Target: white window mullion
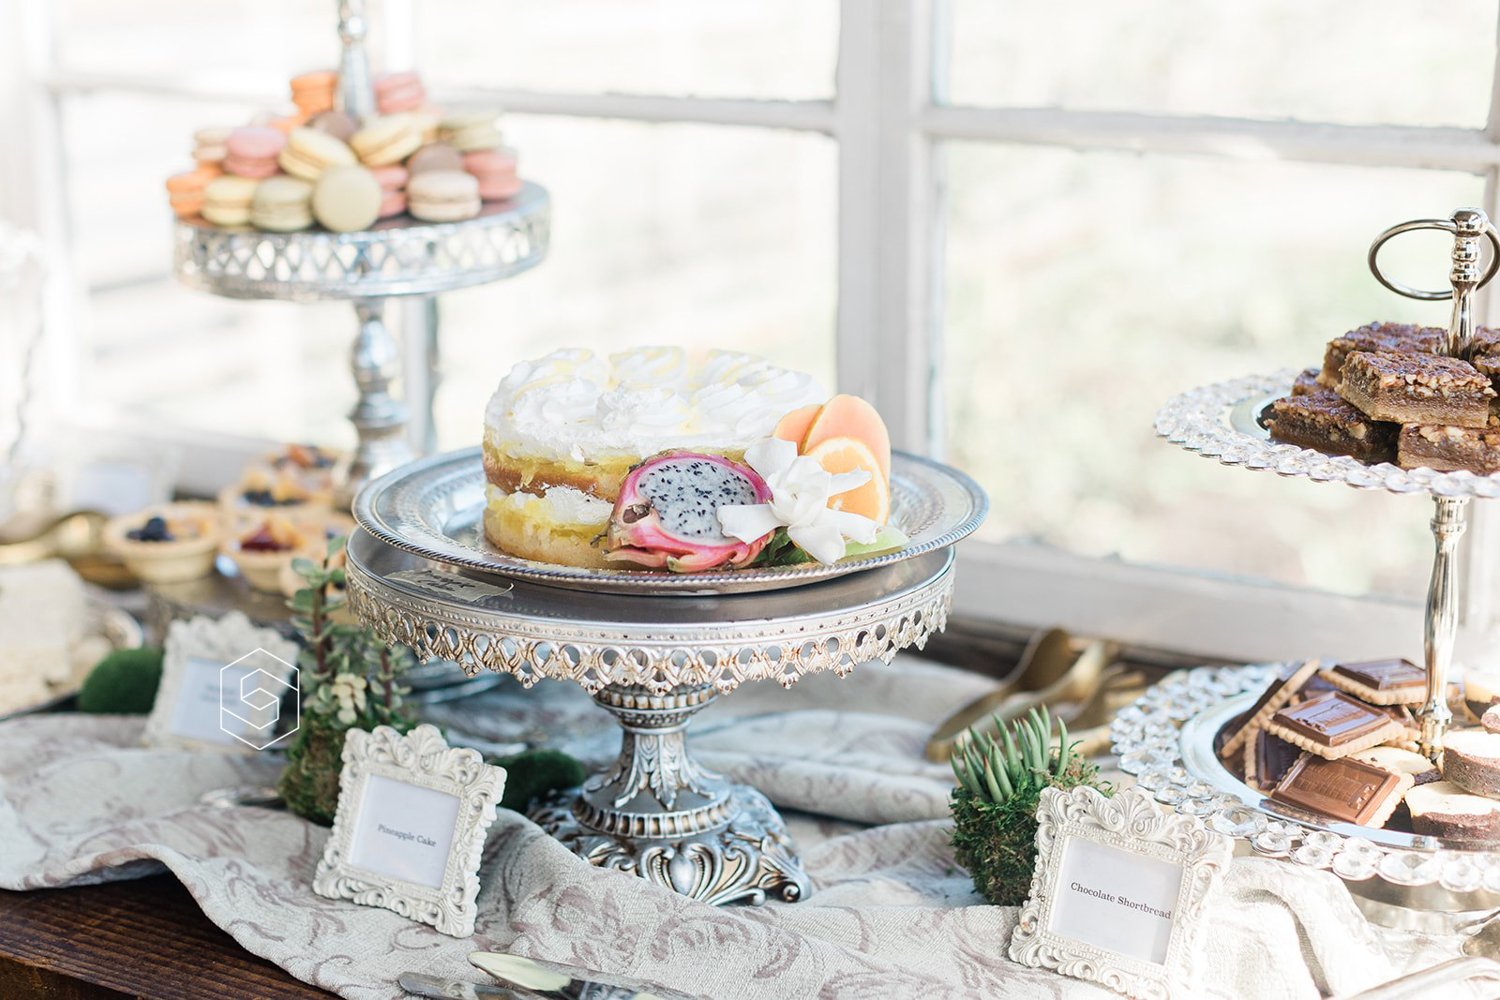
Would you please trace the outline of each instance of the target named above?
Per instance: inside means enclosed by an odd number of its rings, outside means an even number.
[[[834,130],[839,146],[839,227],[837,369],[839,390],[868,397],[882,412],[897,448],[929,451],[935,363],[932,215],[931,145],[916,123],[930,99],[930,4],[925,0],[842,0]]]

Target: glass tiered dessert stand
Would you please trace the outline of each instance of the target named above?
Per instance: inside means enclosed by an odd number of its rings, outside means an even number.
[[[1467,913],[1500,908],[1500,848],[1317,819],[1282,808],[1231,774],[1214,751],[1217,733],[1248,709],[1278,669],[1277,664],[1244,667],[1202,668],[1173,675],[1118,714],[1111,731],[1120,766],[1166,805],[1206,818],[1210,826],[1239,839],[1245,851],[1339,874],[1369,916],[1389,924],[1437,931],[1448,930]],[[1426,700],[1416,714],[1421,723],[1420,750],[1435,762],[1441,758],[1443,736],[1452,721],[1448,684],[1460,609],[1456,558],[1470,499],[1500,497],[1500,476],[1370,464],[1271,440],[1261,415],[1290,389],[1295,371],[1267,376],[1250,376],[1191,390],[1169,401],[1156,415],[1156,431],[1168,441],[1226,465],[1399,494],[1426,494],[1432,498],[1435,553],[1426,605],[1424,651],[1427,680]],[[1472,296],[1500,268],[1500,235],[1481,210],[1459,208],[1450,219],[1419,220],[1392,227],[1377,238],[1369,250],[1369,267],[1382,285],[1402,295],[1423,300],[1453,300],[1452,318],[1442,353],[1463,357],[1473,335]],[[1390,238],[1419,228],[1444,231],[1454,236],[1450,291],[1421,291],[1389,280],[1378,267],[1377,254]],[[1484,241],[1491,245],[1490,264],[1481,271]]]
[[[358,326],[349,361],[359,395],[350,417],[357,435],[357,447],[340,471],[339,503],[347,505],[362,484],[414,457],[407,437],[408,406],[393,391],[400,354],[384,320],[386,300],[404,296],[430,296],[510,278],[539,264],[547,252],[550,232],[550,201],[545,188],[528,181],[513,199],[486,203],[477,217],[455,223],[427,223],[403,214],[360,232],[335,233],[319,229],[284,234],[217,227],[200,220],[177,221],[174,238],[174,269],[180,280],[193,287],[229,298],[353,302]],[[374,98],[364,41],[367,28],[361,2],[339,3],[340,67],[339,106],[358,120],[374,113]]]
[[[982,490],[965,475],[938,463],[897,453],[892,470],[892,519],[911,539],[903,549],[834,564],[675,575],[647,571],[574,569],[511,558],[488,546],[479,527],[485,483],[479,448],[419,460],[374,481],[361,492],[353,508],[360,527],[350,542],[347,558],[349,607],[382,637],[411,646],[421,659],[440,657],[461,663],[472,674],[484,669],[512,674],[528,688],[541,678],[577,682],[621,725],[623,743],[616,763],[578,788],[542,805],[532,817],[573,851],[596,865],[618,869],[711,904],[804,899],[811,887],[776,811],[759,791],[728,781],[694,761],[686,742],[686,727],[697,712],[745,682],[771,680],[789,686],[807,673],[832,670],[842,677],[857,665],[922,644],[946,623],[953,585],[953,545],[979,527],[988,506]]]

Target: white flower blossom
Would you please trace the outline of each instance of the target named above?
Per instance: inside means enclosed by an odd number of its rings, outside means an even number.
[[[871,473],[863,469],[835,475],[825,471],[816,459],[798,454],[795,443],[772,437],[757,442],[745,451],[745,462],[764,479],[773,494],[770,503],[720,506],[716,513],[724,534],[750,543],[783,526],[792,541],[820,563],[832,563],[845,556],[847,539],[866,544],[874,541],[879,527],[873,519],[829,507],[829,498],[859,487],[869,480]]]

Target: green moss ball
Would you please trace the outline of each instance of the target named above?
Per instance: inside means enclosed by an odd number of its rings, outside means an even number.
[[[523,813],[536,800],[553,791],[575,787],[583,782],[585,773],[582,763],[562,751],[547,749],[534,749],[512,756],[490,761],[505,768],[507,772],[505,787],[500,805],[504,808]]]
[[[78,709],[83,712],[109,714],[144,715],[151,711],[162,674],[163,652],[160,648],[143,647],[116,651],[107,655],[95,665],[84,682],[78,696]]]

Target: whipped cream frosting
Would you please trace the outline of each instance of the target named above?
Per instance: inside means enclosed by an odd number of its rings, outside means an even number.
[[[811,375],[784,369],[751,354],[716,350],[695,358],[679,347],[644,347],[603,357],[585,349],[565,349],[513,366],[492,396],[485,414],[486,439],[513,455],[579,462],[615,457],[645,456],[670,448],[739,450],[771,434],[780,418],[797,407],[826,401],[828,395]]]

